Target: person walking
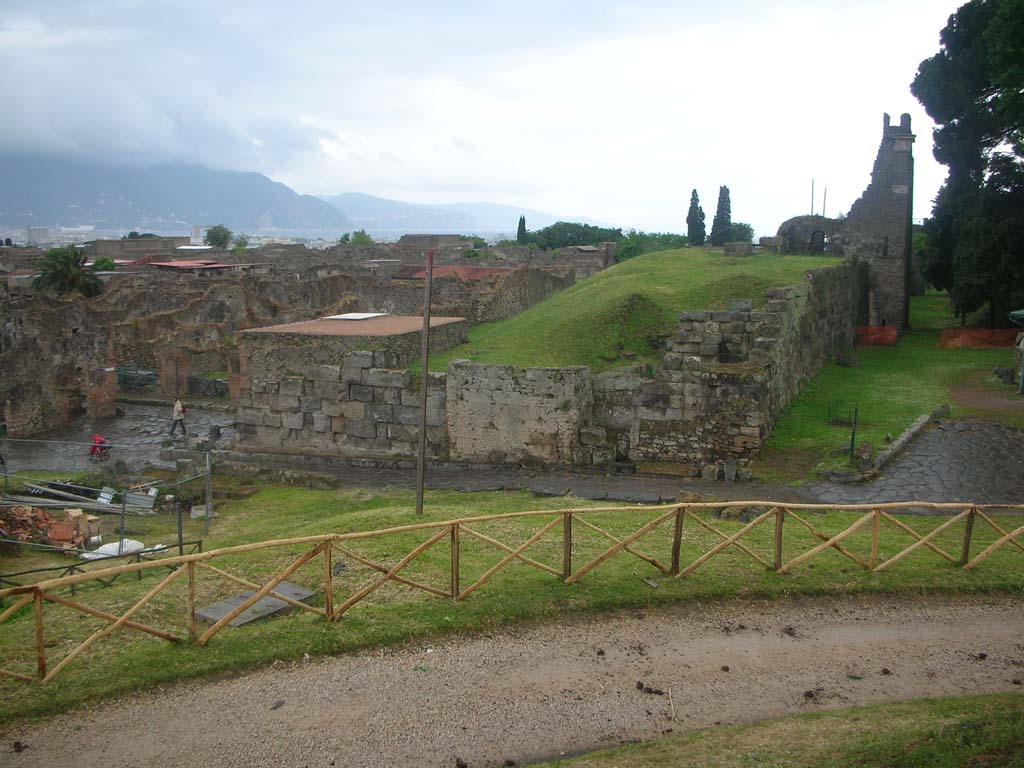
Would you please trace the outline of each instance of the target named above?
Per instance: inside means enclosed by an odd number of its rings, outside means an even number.
[[[187,436],[187,432],[184,419],[185,417],[186,411],[179,398],[175,398],[173,406],[172,423],[170,434],[173,436],[177,427],[180,426],[183,436]]]

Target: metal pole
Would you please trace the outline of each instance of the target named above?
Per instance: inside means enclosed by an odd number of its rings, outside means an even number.
[[[822,212],[822,217],[826,217],[827,192],[827,186],[824,191],[823,197]]]
[[[177,524],[178,544],[179,556],[184,555],[183,538],[183,527],[182,504],[176,500],[177,516]]]
[[[421,362],[421,378],[419,438],[417,468],[417,476],[416,515],[423,515],[423,509],[426,442],[426,419],[428,384],[429,340],[431,293],[433,251],[428,251],[426,257],[426,268],[424,298]]]
[[[126,511],[127,489],[122,489],[122,496],[121,520],[120,533],[120,539],[118,551],[118,555],[123,555],[123,550],[125,538],[126,518]]]
[[[205,496],[204,535],[209,534],[210,522],[213,515],[212,478],[212,468],[209,450],[205,455],[206,467]]]

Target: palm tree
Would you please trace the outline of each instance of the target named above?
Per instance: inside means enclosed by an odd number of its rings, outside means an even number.
[[[55,249],[48,251],[43,260],[40,273],[32,283],[34,289],[51,291],[59,295],[71,292],[78,292],[88,297],[97,296],[102,290],[102,284],[95,271],[85,266],[87,259],[84,254],[79,254],[74,245],[61,249]]]

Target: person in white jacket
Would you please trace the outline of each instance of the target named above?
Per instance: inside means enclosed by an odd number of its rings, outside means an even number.
[[[187,432],[184,419],[186,412],[179,398],[175,398],[173,406],[172,423],[170,434],[173,436],[177,427],[180,425],[183,436],[187,436]]]

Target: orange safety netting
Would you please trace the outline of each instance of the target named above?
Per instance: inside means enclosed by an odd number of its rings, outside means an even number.
[[[862,326],[857,328],[857,344],[862,345],[892,345],[896,343],[899,337],[898,330],[895,326]]]
[[[941,331],[939,343],[939,348],[987,348],[1010,347],[1014,346],[1015,340],[1021,330],[1016,328],[1002,329],[954,328]]]

